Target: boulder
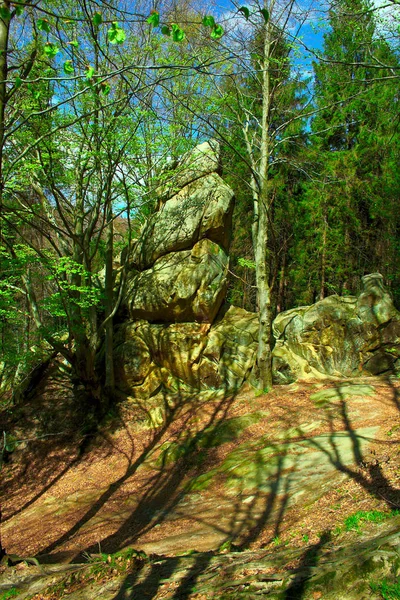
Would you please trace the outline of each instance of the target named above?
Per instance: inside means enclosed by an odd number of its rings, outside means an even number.
[[[187,185],[164,204],[149,220],[132,250],[130,261],[130,265],[139,270],[147,269],[154,264],[156,260],[169,253],[191,248],[199,240],[206,237],[219,244],[227,251],[229,246],[233,205],[233,190],[225,184],[219,175],[215,173],[211,173]]]
[[[311,306],[297,308],[280,314],[274,321],[273,331],[276,342],[273,354],[273,364],[275,381],[283,383],[300,378],[305,378],[326,376],[351,377],[362,375],[376,375],[395,371],[400,354],[400,314],[394,306],[390,295],[385,288],[381,274],[371,274],[363,278],[363,289],[359,297],[347,297],[331,296]]]
[[[258,323],[258,315],[237,307],[230,306],[223,316],[214,324],[209,333],[203,355],[198,368],[200,380],[210,381],[210,368],[212,364],[217,375],[212,386],[231,390],[239,388],[248,376],[255,360],[257,349]]]
[[[198,361],[204,349],[207,339],[207,334],[210,328],[210,324],[204,323],[176,323],[168,325],[149,324],[141,328],[140,334],[146,342],[150,353],[159,366],[170,372],[173,376],[186,383],[198,389],[202,387],[200,382],[193,367]]]
[[[357,301],[357,315],[362,322],[371,324],[376,327],[389,322],[393,318],[397,319],[399,314],[394,306],[391,295],[387,291],[383,283],[383,276],[379,273],[375,273],[364,276],[362,279],[363,289]]]
[[[232,306],[223,310],[215,324],[199,323],[152,324],[145,321],[125,323],[121,326],[116,334],[115,349],[115,358],[116,382],[118,389],[135,397],[144,397],[147,390],[151,396],[158,390],[154,378],[158,375],[160,381],[170,389],[172,381],[175,388],[210,389],[223,389],[231,391],[239,388],[251,370],[255,358],[257,347],[258,319],[256,314]],[[170,376],[169,382],[166,373]]]
[[[125,299],[131,319],[145,319],[149,321],[158,321],[170,323],[179,322],[212,322],[216,315],[224,299],[227,286],[228,257],[224,250],[217,244],[207,239],[203,239],[196,243],[191,250],[171,253],[157,260],[152,267],[138,274],[133,274],[128,281]]]
[[[182,188],[188,184],[206,175],[219,171],[220,159],[220,148],[219,143],[215,140],[210,140],[199,145],[185,154],[179,160],[174,163],[168,162],[162,170],[159,176],[161,183],[156,190],[156,194],[161,200],[166,201]]]
[[[115,333],[114,346],[114,362],[115,378],[118,389],[127,393],[131,393],[132,389],[136,386],[142,385],[150,373],[155,368],[155,364],[152,359],[148,346],[139,334],[140,323],[128,322],[120,326]]]

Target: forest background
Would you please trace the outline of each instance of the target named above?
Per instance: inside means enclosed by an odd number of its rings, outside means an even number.
[[[271,386],[271,323],[277,312],[317,301],[332,293],[350,295],[358,292],[362,274],[380,271],[396,302],[400,303],[399,119],[400,4],[393,0],[374,5],[362,0],[347,0],[303,2],[271,0],[246,4],[227,2],[223,7],[189,0],[150,3],[77,0],[73,3],[49,0],[45,2],[1,2],[0,7],[0,391],[4,400],[15,399],[29,372],[51,353],[61,353],[74,383],[78,401],[99,417],[105,414],[114,396],[113,329],[124,287],[124,266],[116,286],[113,271],[114,261],[157,207],[157,188],[169,177],[179,155],[210,137],[221,142],[223,176],[235,192],[229,302],[258,313],[260,321],[257,373],[261,390]]]

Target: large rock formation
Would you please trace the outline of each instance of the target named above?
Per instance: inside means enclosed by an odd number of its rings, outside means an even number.
[[[158,188],[159,209],[148,221],[131,251],[126,292],[122,308],[129,317],[118,329],[115,336],[115,362],[117,387],[124,393],[139,398],[150,398],[163,389],[188,390],[210,388],[237,389],[250,374],[254,364],[257,350],[258,319],[256,314],[224,304],[229,261],[228,255],[234,194],[219,176],[219,148],[216,142],[202,144],[183,157],[173,169],[162,172],[163,184]],[[332,376],[374,375],[400,370],[400,315],[384,287],[381,274],[374,274],[363,277],[363,290],[358,298],[331,296],[311,306],[297,308],[279,314],[272,327],[276,342],[273,354],[274,379],[276,383],[286,383],[299,379]]]
[[[290,310],[278,315],[273,324],[273,331],[276,342],[274,353],[274,368],[276,380],[282,382],[292,381],[299,378],[321,377],[326,375],[352,377],[363,375],[376,375],[393,372],[400,369],[400,314],[394,306],[390,295],[385,289],[382,276],[378,273],[363,276],[363,289],[359,297],[340,297],[336,295],[330,296],[313,305]]]
[[[185,250],[178,252],[171,252],[160,258],[149,268],[135,275],[129,279],[126,296],[130,316],[134,319],[145,319],[151,321],[176,322],[198,321],[213,322],[225,296],[227,281],[228,257],[222,247],[208,239],[202,239],[189,250]]]
[[[184,390],[206,388],[222,388],[231,390],[240,386],[252,368],[256,351],[257,315],[232,307],[223,307],[227,287],[228,257],[233,206],[233,192],[219,176],[219,146],[213,141],[199,146],[182,158],[172,171],[164,170],[165,183],[159,188],[160,208],[145,225],[131,253],[127,286],[123,306],[130,318],[117,329],[115,340],[115,362],[117,386],[124,393],[137,397],[148,397],[156,394],[163,388]]]

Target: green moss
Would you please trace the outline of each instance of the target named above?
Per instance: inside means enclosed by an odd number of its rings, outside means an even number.
[[[18,591],[15,587],[5,591],[0,594],[0,600],[7,600],[9,599],[17,596],[19,592]]]
[[[375,389],[372,385],[354,384],[349,384],[347,385],[340,385],[330,388],[322,390],[311,395],[310,399],[318,405],[322,405],[328,401],[342,400],[349,396],[371,396],[375,393]]]
[[[190,454],[218,446],[238,439],[246,428],[255,423],[265,416],[265,412],[259,411],[247,415],[236,417],[220,422],[197,433],[192,436],[188,435],[184,440],[177,442],[166,442],[161,448],[161,452],[157,462],[158,466],[174,463]]]
[[[368,522],[379,523],[391,518],[392,517],[400,515],[400,510],[394,510],[388,513],[385,513],[381,511],[374,510],[372,511],[358,511],[345,519],[344,524],[346,531],[360,531],[360,522]]]
[[[215,468],[207,473],[203,474],[191,479],[187,486],[187,490],[191,492],[204,490],[208,488],[212,482],[214,478],[218,473],[218,472]]]
[[[391,583],[385,579],[380,582],[371,582],[370,585],[372,591],[379,594],[383,600],[400,600],[400,580],[396,580],[395,582]]]
[[[102,553],[99,558],[97,555],[93,560],[93,565],[91,568],[91,573],[95,575],[102,574],[106,574],[112,571],[114,575],[116,570],[119,573],[125,573],[130,565],[132,560],[142,563],[147,561],[147,555],[142,551],[135,550],[134,548],[130,548],[111,554]]]

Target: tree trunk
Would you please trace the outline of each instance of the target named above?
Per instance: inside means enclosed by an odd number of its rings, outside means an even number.
[[[7,101],[7,91],[6,82],[8,78],[8,65],[7,61],[8,55],[9,24],[8,20],[0,18],[0,240],[2,236],[2,227],[1,223],[2,219],[3,203],[4,178],[3,175],[3,156],[4,148],[5,126],[5,112]],[[11,5],[7,2],[2,2],[1,7],[9,9]]]
[[[105,271],[105,317],[106,321],[105,330],[105,392],[111,399],[114,394],[115,381],[114,376],[113,351],[113,323],[112,314],[114,301],[113,286],[113,238],[114,238],[112,209],[110,200],[108,201],[107,214],[106,242]]]
[[[97,420],[101,420],[105,416],[108,406],[108,402],[103,390],[100,379],[96,369],[96,358],[97,354],[96,349],[87,342],[86,344],[81,343],[77,346],[72,365],[75,388],[75,393],[80,402],[81,408],[86,411],[89,418],[93,417]]]
[[[326,214],[324,214],[323,221],[322,247],[321,252],[321,275],[320,288],[319,299],[322,300],[325,298],[326,272],[327,248],[326,249],[327,241],[327,221]]]
[[[258,195],[254,205],[254,213],[256,229],[254,229],[253,238],[256,267],[256,281],[258,296],[259,324],[257,360],[256,376],[258,381],[258,387],[263,390],[269,390],[272,386],[272,333],[271,310],[270,267],[268,253],[269,219],[268,173],[271,148],[270,143],[269,123],[271,99],[270,78],[269,68],[270,64],[271,36],[270,22],[265,24],[264,43],[264,53],[262,75],[262,111],[260,157],[257,172]]]
[[[281,267],[279,275],[278,291],[277,300],[277,313],[282,312],[285,308],[285,302],[286,280],[286,276],[287,254],[287,242],[285,238],[284,244]]]

